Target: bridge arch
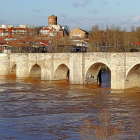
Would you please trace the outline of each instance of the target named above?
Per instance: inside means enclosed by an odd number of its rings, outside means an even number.
[[[94,62],[96,63],[92,63],[91,66],[90,64],[85,73],[85,84],[100,83],[103,81],[105,82],[105,81],[109,82],[110,87],[111,85],[111,70],[109,66],[104,63],[100,62]],[[104,77],[102,76],[106,74],[105,73],[106,72],[106,73],[108,75],[104,76]],[[102,67],[102,72],[101,70]],[[106,71],[105,72],[105,70],[108,70]],[[104,68],[104,71],[103,70]]]
[[[134,63],[136,64],[132,64],[134,65],[132,66],[128,69],[126,73],[125,84],[125,88],[130,88],[138,86],[140,86],[140,63]]]
[[[69,79],[70,70],[68,66],[65,64],[61,64],[58,66],[57,67],[54,73],[54,80],[60,80]]]
[[[41,80],[41,66],[37,64],[35,64],[31,66],[29,76],[31,79],[40,80]]]
[[[137,65],[140,64],[139,62],[136,62],[134,63],[129,67],[128,68],[126,71],[126,77],[130,71]]]
[[[11,78],[16,78],[17,65],[18,64],[13,64],[11,68],[10,75]]]

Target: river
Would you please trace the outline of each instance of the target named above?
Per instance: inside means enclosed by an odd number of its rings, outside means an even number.
[[[110,90],[110,83],[107,74],[102,74],[103,78],[103,81],[101,85],[92,84],[90,85],[71,85],[66,81],[36,81],[13,79],[1,79],[0,82],[0,139],[3,140],[70,140],[95,139],[110,139],[112,140],[116,138],[121,140],[126,139],[132,140],[136,139],[140,139],[139,135],[140,119],[139,115],[140,113],[140,88],[136,87],[132,89],[122,90]]]

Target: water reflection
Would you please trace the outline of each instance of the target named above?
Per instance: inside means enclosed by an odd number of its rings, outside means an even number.
[[[88,85],[71,85],[67,82],[63,81],[40,81],[18,80],[12,80],[1,79],[0,82],[0,139],[18,139],[23,140],[27,139],[44,140],[53,140],[57,139],[74,140],[82,139],[84,137],[81,133],[82,127],[86,131],[89,129],[85,123],[85,120],[88,120],[90,126],[90,131],[94,134],[93,130],[95,125],[99,124],[99,116],[103,115],[102,111],[106,109],[108,113],[110,120],[109,122],[111,126],[121,127],[122,134],[116,132],[115,136],[116,135],[121,135],[121,139],[135,139],[137,135],[136,125],[137,125],[139,121],[140,105],[139,98],[140,100],[140,88],[138,88],[120,91],[112,91],[107,85],[106,81],[102,83],[100,87],[98,87],[94,84]],[[124,125],[119,126],[121,121]],[[104,76],[110,77],[108,76],[104,74]],[[105,78],[103,81],[107,79]]]

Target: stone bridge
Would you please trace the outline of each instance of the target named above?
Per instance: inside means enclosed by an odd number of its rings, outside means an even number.
[[[69,80],[70,84],[86,84],[90,83],[97,82],[97,78],[100,68],[101,70],[102,65],[105,65],[110,69],[111,73],[111,89],[121,89],[130,88],[136,86],[140,86],[140,54],[139,52],[129,53],[105,53],[98,52],[94,53],[28,53],[26,54],[22,53],[0,54],[0,75],[9,75],[13,73],[15,73],[17,78],[24,78],[32,76],[32,74],[37,74],[41,76],[41,80],[58,80],[67,79],[69,76]]]

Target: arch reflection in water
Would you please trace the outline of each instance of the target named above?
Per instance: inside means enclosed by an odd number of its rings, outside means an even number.
[[[88,84],[96,83],[101,85],[101,87],[111,87],[111,71],[108,66],[102,63],[96,63],[92,65],[91,65],[87,71],[86,74],[85,83]]]

